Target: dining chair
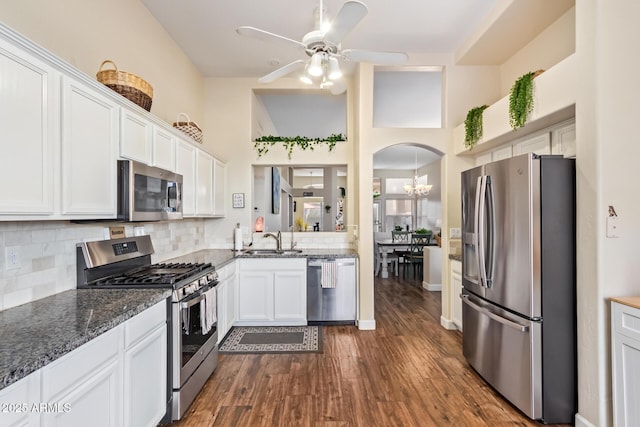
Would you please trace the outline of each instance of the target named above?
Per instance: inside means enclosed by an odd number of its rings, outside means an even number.
[[[423,251],[424,246],[428,245],[431,235],[432,234],[421,234],[413,233],[411,236],[411,240],[409,250],[407,254],[404,258],[405,264],[403,271],[403,276],[405,276],[409,266],[413,266],[413,276],[416,277],[416,273],[422,273],[424,256]]]

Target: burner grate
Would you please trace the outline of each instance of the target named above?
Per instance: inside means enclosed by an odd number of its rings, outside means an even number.
[[[173,285],[183,280],[191,277],[212,266],[210,263],[160,263],[147,266],[130,271],[104,278],[95,281],[93,285],[102,286],[127,286],[150,285]]]

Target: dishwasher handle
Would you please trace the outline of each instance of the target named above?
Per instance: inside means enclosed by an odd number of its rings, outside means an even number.
[[[327,258],[308,258],[308,267],[321,267],[323,262],[335,262],[339,266],[346,266],[355,265],[355,259],[347,258],[343,259]]]

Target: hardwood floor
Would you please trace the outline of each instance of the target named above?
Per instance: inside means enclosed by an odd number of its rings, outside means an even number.
[[[403,280],[402,275],[388,279],[375,279],[376,331],[360,331],[354,326],[323,326],[324,352],[303,354],[221,355],[218,367],[182,420],[171,426],[368,426],[538,426],[503,399],[469,367],[462,355],[460,332],[446,330],[440,326],[440,293],[423,290],[419,281]]]

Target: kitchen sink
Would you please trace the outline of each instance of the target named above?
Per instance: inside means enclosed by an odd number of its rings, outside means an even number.
[[[249,255],[291,255],[300,254],[303,250],[299,249],[277,250],[275,249],[248,249],[243,252]]]

